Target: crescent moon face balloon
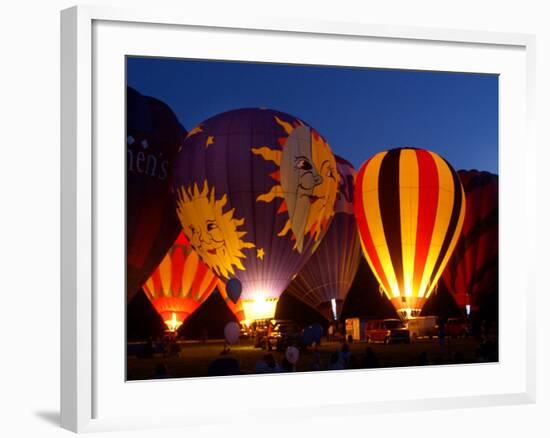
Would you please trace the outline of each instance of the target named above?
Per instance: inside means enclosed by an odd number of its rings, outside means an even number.
[[[196,127],[188,135],[175,164],[175,188],[177,200],[177,212],[185,234],[205,263],[224,281],[234,277],[239,279],[242,285],[241,299],[247,320],[273,317],[277,300],[288,284],[320,243],[334,214],[334,206],[339,178],[334,157],[328,144],[315,130],[296,118],[278,111],[258,109],[243,109],[226,112],[207,120]]]
[[[465,191],[466,199],[466,212],[463,228],[455,250],[442,276],[444,283],[455,299],[459,307],[464,308],[469,305],[473,311],[478,309],[478,298],[487,293],[496,289],[498,280],[498,176],[490,173],[472,170],[468,171],[457,171]]]
[[[189,316],[207,299],[218,284],[218,279],[200,259],[198,255],[191,247],[184,234],[182,232],[161,262],[143,286],[146,295],[167,326],[170,331],[176,331],[185,320]]]
[[[461,231],[465,213],[465,196],[459,177],[450,165],[438,155],[426,150],[410,148],[400,148],[378,153],[363,164],[358,174],[355,187],[354,205],[363,251],[382,289],[403,319],[418,316],[426,299],[434,288],[453,251]]]
[[[171,184],[171,169],[174,157],[181,146],[186,132],[181,126],[173,112],[162,102],[151,97],[144,96],[127,86],[127,298],[129,302],[164,256],[180,232],[181,227],[174,211],[173,196]]]
[[[353,194],[355,177],[356,173],[351,164],[336,155],[337,168],[340,178],[339,188],[335,205],[335,215],[323,240],[316,251],[294,279],[287,290],[291,294],[317,310],[329,321],[338,319],[343,304],[357,271],[361,254],[358,232],[353,207]]]

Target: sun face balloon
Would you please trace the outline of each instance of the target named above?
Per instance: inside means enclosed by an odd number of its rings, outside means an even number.
[[[459,177],[450,165],[438,155],[426,150],[410,148],[398,148],[376,154],[361,166],[355,185],[354,208],[360,234],[363,251],[382,289],[403,319],[418,316],[426,299],[433,290],[454,249],[461,231],[465,213],[465,196]]]
[[[480,297],[497,289],[498,281],[498,176],[488,172],[472,170],[468,171],[460,170],[458,174],[465,191],[466,201],[466,213],[461,234],[453,254],[442,276],[444,283],[455,299],[459,307],[466,310],[478,310]]]
[[[143,286],[143,290],[163,320],[170,331],[175,331],[182,325],[186,318],[194,312],[210,295],[217,285],[219,280],[212,272],[200,259],[198,254],[194,251],[183,233],[180,233],[179,237]]]
[[[171,110],[162,102],[151,97],[144,96],[127,86],[127,298],[129,302],[158,264],[177,237],[181,229],[179,221],[174,211],[171,170],[174,157],[181,146],[186,133]]]
[[[339,176],[336,170],[336,162],[328,144],[317,132],[303,122],[287,114],[271,110],[244,109],[226,112],[203,122],[189,133],[178,156],[175,167],[175,185],[177,213],[186,236],[204,261],[223,281],[237,277],[242,285],[241,301],[248,320],[273,317],[278,298],[321,241],[333,216]]]
[[[335,215],[324,238],[317,249],[286,290],[294,296],[317,310],[329,321],[338,319],[346,296],[351,286],[357,271],[361,254],[359,239],[353,207],[353,198],[354,182],[356,173],[351,164],[336,155],[337,170],[340,175],[340,183],[335,205]]]

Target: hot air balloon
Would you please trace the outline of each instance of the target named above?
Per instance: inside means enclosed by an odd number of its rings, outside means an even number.
[[[435,153],[426,150],[411,148],[398,148],[376,154],[363,164],[358,174],[355,186],[354,207],[364,254],[380,285],[380,289],[391,301],[402,319],[418,316],[425,301],[433,290],[454,249],[462,228],[465,212],[465,196],[459,177],[447,161]]]
[[[353,192],[355,176],[355,171],[350,163],[336,155],[337,169],[340,175],[340,181],[335,208],[335,215],[323,240],[316,251],[288,287],[287,291],[294,296],[317,310],[329,321],[338,319],[345,299],[358,269],[361,251],[353,207]]]
[[[239,299],[235,302],[231,299],[227,293],[224,281],[219,280],[217,287],[218,292],[225,302],[228,307],[234,315],[236,319],[240,322],[244,322],[246,318],[245,317],[241,299]]]
[[[143,290],[155,309],[160,315],[169,330],[174,332],[180,327],[187,317],[193,313],[210,295],[217,285],[219,280],[205,264],[201,262],[199,255],[192,249],[184,234],[180,233],[176,241],[155,270],[143,286]]]
[[[159,100],[142,95],[132,88],[127,87],[127,298],[129,302],[159,263],[177,237],[181,227],[174,211],[173,196],[171,188],[171,171],[173,159],[181,146],[186,133],[169,107]]]
[[[277,111],[262,109],[241,109],[220,114],[205,121],[190,131],[177,158],[174,172],[178,214],[185,234],[204,262],[224,281],[236,277],[242,284],[241,298],[247,321],[273,318],[278,298],[321,241],[334,214],[334,206],[339,178],[334,157],[328,144],[315,130],[297,118]]]
[[[470,310],[478,310],[478,304],[477,298],[492,291],[496,290],[498,279],[498,176],[488,172],[472,170],[468,171],[460,170],[458,174],[464,188],[466,199],[466,213],[461,234],[455,249],[442,276],[445,285],[454,297],[459,307],[469,312]]]

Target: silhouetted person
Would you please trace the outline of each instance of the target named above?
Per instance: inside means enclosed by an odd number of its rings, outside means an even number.
[[[340,354],[341,362],[346,369],[349,365],[351,356],[350,348],[348,343],[343,343]]]
[[[149,338],[143,348],[142,354],[142,358],[149,359],[153,357],[154,353],[154,348],[152,338]]]
[[[329,361],[328,370],[343,370],[344,368],[343,364],[341,360],[339,351],[336,351],[331,354]]]
[[[438,321],[438,332],[439,344],[442,348],[445,344],[445,333],[446,317],[444,316],[439,316]]]
[[[370,346],[366,348],[365,352],[365,356],[362,363],[362,367],[365,368],[375,368],[379,366],[378,358],[377,357],[372,348]]]
[[[239,363],[236,358],[229,355],[223,355],[214,360],[208,367],[208,376],[219,376],[236,375],[240,374],[240,367]]]
[[[285,372],[291,372],[295,371],[295,366],[291,363],[290,363],[286,357],[284,357],[281,363],[281,367],[284,373]]]
[[[158,363],[155,365],[154,376],[155,379],[159,379],[170,378],[170,376],[167,369],[165,364],[163,363]]]
[[[277,373],[282,371],[281,367],[277,363],[271,353],[262,356],[264,357],[258,361],[255,368],[257,373]]]
[[[310,366],[310,371],[320,371],[321,369],[320,353],[318,351],[314,351],[312,355],[312,360]]]
[[[422,351],[418,356],[416,360],[416,365],[423,366],[423,365],[427,365],[429,364],[428,357],[427,353],[424,351]]]

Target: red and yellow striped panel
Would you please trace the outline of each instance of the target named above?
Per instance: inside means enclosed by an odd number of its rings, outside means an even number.
[[[156,269],[143,286],[145,293],[157,311],[170,329],[175,330],[208,298],[216,286],[218,281],[217,277],[200,259],[197,253],[193,250],[182,232]]]
[[[465,200],[463,188],[455,171],[442,157],[430,151],[411,148],[400,148],[378,153],[364,163],[358,174],[355,187],[354,205],[363,251],[382,288],[402,317],[406,318],[417,315],[436,284],[456,244],[464,220]]]
[[[228,307],[234,315],[239,322],[243,322],[246,318],[244,312],[241,299],[239,299],[235,304],[228,295],[226,290],[225,283],[221,280],[218,281],[217,287],[220,294],[223,299]]]

